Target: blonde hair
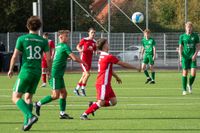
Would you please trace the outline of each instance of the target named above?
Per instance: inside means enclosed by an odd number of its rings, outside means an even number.
[[[68,30],[59,30],[58,32],[58,36],[62,35],[63,34],[69,34],[71,32]]]
[[[144,33],[150,33],[152,32],[148,29],[146,29],[145,28]]]
[[[189,21],[185,23],[185,27],[186,26],[188,25],[193,26],[192,22],[190,21]]]

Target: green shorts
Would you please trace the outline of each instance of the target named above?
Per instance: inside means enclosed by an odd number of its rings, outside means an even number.
[[[151,55],[145,55],[143,59],[143,63],[146,64],[154,65],[154,63],[153,56]]]
[[[15,84],[13,88],[13,92],[26,93],[35,94],[36,90],[37,87],[40,80],[40,76],[36,75],[35,75],[32,73],[20,73],[17,80],[16,80]]]
[[[182,69],[186,70],[189,69],[193,68],[197,68],[196,60],[194,61],[191,60],[193,59],[188,59],[182,58]]]
[[[64,78],[63,77],[59,78],[52,77],[49,81],[49,83],[52,89],[54,90],[57,89],[55,90],[60,90],[64,88],[65,88]]]

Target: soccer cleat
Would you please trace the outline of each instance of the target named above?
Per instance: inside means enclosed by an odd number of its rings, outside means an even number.
[[[82,96],[86,96],[86,94],[85,89],[81,89],[82,93]]]
[[[155,82],[156,81],[152,80],[151,79],[150,84],[155,84]]]
[[[33,115],[33,117],[28,119],[28,122],[26,126],[25,124],[22,128],[23,131],[27,131],[31,129],[32,125],[38,121],[38,120],[37,116]]]
[[[186,94],[187,96],[187,92],[185,91],[183,91],[182,94],[183,95],[185,96]]]
[[[37,105],[37,102],[34,103],[36,104],[34,104],[37,116],[40,116],[40,109],[41,107]]]
[[[192,94],[192,86],[188,84],[187,86],[188,90],[189,93]]]
[[[73,91],[75,95],[80,96],[79,91],[77,89],[73,89],[75,90]]]
[[[46,87],[46,83],[42,83],[41,87]]]
[[[86,116],[88,115],[83,115],[83,113],[80,117],[81,120],[91,120]]]
[[[60,115],[60,119],[73,119],[73,117],[71,117],[67,114],[62,114],[64,115]]]
[[[91,100],[89,103],[89,107],[92,106],[93,102]],[[92,113],[93,117],[95,115],[93,111]]]
[[[151,80],[151,78],[147,78],[146,82],[144,83],[146,84],[150,82]]]

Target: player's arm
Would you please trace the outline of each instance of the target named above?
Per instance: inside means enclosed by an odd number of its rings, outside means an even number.
[[[50,49],[52,50],[51,60],[53,60],[55,52],[55,48]]]
[[[179,48],[179,60],[181,64],[182,55],[183,47],[180,43]]]
[[[153,47],[153,60],[155,60],[156,56],[156,49],[154,45]]]
[[[119,62],[115,63],[123,67],[131,69],[135,69],[139,70],[140,69],[128,63],[121,61],[117,61]]]
[[[51,56],[49,51],[45,52],[46,56],[47,66],[47,73],[49,79],[50,77],[52,65],[52,61]]]
[[[79,43],[76,48],[79,52],[83,52],[83,49],[81,45],[80,47],[80,43]]]
[[[77,63],[81,63],[85,66],[88,67],[87,64],[78,57],[73,53],[69,54],[69,57],[74,61],[79,62]]]
[[[20,51],[17,49],[15,49],[12,57],[10,63],[10,65],[8,73],[9,78],[11,78],[13,75],[13,69],[17,59],[19,55],[20,53],[21,55],[21,51]]]
[[[116,79],[117,83],[121,84],[122,82],[122,81],[114,71],[112,71],[112,76]]]
[[[144,47],[142,46],[140,53],[140,59],[144,58],[143,57],[144,51]]]
[[[195,61],[197,57],[198,53],[200,49],[200,44],[199,42],[196,46],[196,50],[192,58],[193,61]]]

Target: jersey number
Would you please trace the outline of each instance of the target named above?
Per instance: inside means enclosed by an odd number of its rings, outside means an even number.
[[[41,59],[41,53],[40,55],[41,49],[41,47],[37,46],[36,45],[33,49],[33,46],[29,45],[31,46],[29,46],[25,49],[28,49],[30,54],[28,58],[27,56],[27,59]]]

